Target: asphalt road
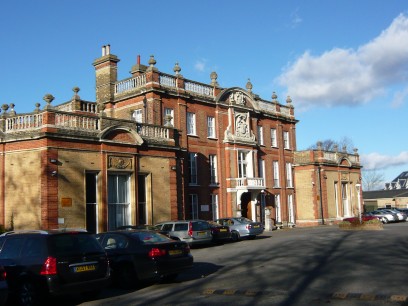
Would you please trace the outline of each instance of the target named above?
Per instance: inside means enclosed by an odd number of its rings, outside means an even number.
[[[408,305],[407,275],[408,259],[408,222],[385,225],[383,231],[344,231],[335,226],[325,226],[313,228],[298,228],[267,232],[254,240],[248,240],[216,246],[197,248],[192,250],[195,262],[194,268],[180,275],[174,283],[149,285],[136,291],[128,291],[112,288],[106,289],[98,300],[86,301],[73,297],[65,299],[60,305],[82,305],[86,306],[107,305],[265,305],[287,306],[292,305],[337,305],[341,306],[378,305]]]

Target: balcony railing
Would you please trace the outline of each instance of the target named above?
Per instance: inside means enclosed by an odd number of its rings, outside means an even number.
[[[264,189],[265,187],[265,182],[264,178],[233,178],[235,179],[231,179],[232,186],[230,187],[234,187],[238,189]]]

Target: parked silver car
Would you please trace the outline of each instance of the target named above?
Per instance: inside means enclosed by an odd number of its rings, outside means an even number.
[[[174,239],[175,238],[186,242],[190,245],[212,243],[212,237],[210,224],[204,220],[178,220],[176,221],[168,221],[159,223],[155,225],[155,228],[161,232]]]
[[[378,209],[381,211],[385,211],[390,213],[395,214],[397,215],[398,219],[397,221],[405,221],[407,220],[407,216],[405,212],[402,212],[396,209]]]
[[[254,239],[258,235],[262,234],[264,230],[263,224],[259,222],[255,222],[247,218],[243,217],[232,217],[230,218],[222,218],[215,220],[218,224],[229,226],[231,233],[231,238],[233,241],[237,241],[243,237],[246,237],[250,239]]]
[[[374,210],[376,211],[372,211],[371,213],[377,216],[382,216],[383,218],[381,219],[383,223],[393,222],[397,222],[398,220],[398,216],[395,214],[382,210]]]

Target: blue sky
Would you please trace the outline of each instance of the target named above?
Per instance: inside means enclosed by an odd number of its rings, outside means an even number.
[[[338,142],[347,137],[358,150],[364,169],[374,169],[384,176],[385,181],[390,181],[403,171],[408,170],[408,152],[405,128],[408,106],[408,2],[404,0],[319,0],[300,1],[244,0],[225,1],[214,0],[190,1],[80,0],[15,0],[2,2],[0,13],[0,56],[1,60],[0,79],[0,104],[14,103],[17,114],[33,111],[37,102],[44,106],[43,95],[50,93],[57,97],[52,104],[61,104],[73,96],[72,87],[80,87],[79,95],[86,100],[95,101],[95,80],[92,62],[101,55],[101,46],[111,44],[111,52],[119,57],[119,79],[130,77],[129,72],[140,54],[142,63],[146,64],[150,55],[154,55],[160,71],[173,73],[174,63],[179,62],[184,78],[210,83],[210,73],[216,70],[220,87],[244,87],[249,77],[253,85],[253,91],[269,101],[274,90],[278,95],[278,100],[284,104],[287,94],[292,97],[296,117],[299,121],[297,128],[297,150],[306,149],[320,140],[332,139]]]

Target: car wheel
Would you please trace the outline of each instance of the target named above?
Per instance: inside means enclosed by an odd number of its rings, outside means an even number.
[[[232,241],[236,242],[240,240],[240,234],[238,232],[234,231],[232,232],[231,233],[231,237]]]
[[[32,282],[25,280],[24,280],[18,285],[17,292],[17,301],[19,305],[24,306],[30,306],[39,305],[40,303],[40,294],[35,286]]]
[[[127,264],[128,265],[123,265],[119,267],[116,274],[114,279],[116,284],[120,287],[126,289],[131,289],[136,288],[139,284],[138,278],[136,273],[133,267],[132,266]]]
[[[385,217],[384,216],[382,220],[383,224],[386,224],[390,221]]]

